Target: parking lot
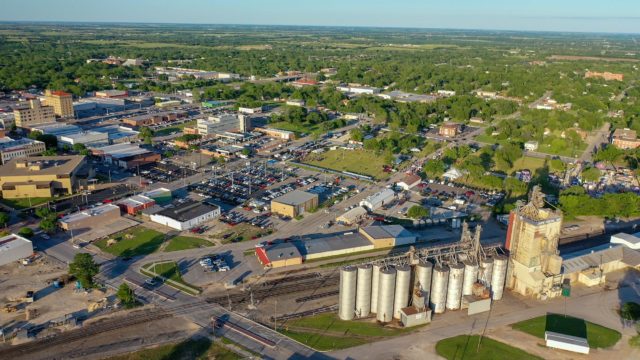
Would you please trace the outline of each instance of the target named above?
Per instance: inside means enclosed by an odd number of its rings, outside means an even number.
[[[150,183],[154,182],[169,183],[177,180],[195,175],[197,172],[186,167],[182,167],[165,161],[162,161],[155,164],[144,165],[139,168],[140,174],[143,177]]]

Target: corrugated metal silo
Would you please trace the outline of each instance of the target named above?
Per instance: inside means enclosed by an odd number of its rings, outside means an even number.
[[[446,302],[446,309],[451,310],[456,310],[460,309],[461,304],[462,290],[464,275],[465,266],[461,263],[456,263],[448,265],[450,268]]]
[[[494,265],[492,275],[491,288],[492,300],[500,300],[503,296],[505,281],[508,265],[508,257],[504,255],[497,255],[494,259]]]
[[[468,261],[464,261],[464,271],[463,286],[462,295],[472,295],[473,291],[473,285],[477,282],[478,269],[478,265],[472,262]]]
[[[478,281],[484,285],[488,288],[490,288],[491,284],[493,269],[494,261],[492,257],[487,257],[480,261],[480,266],[478,274]]]
[[[372,276],[371,299],[371,306],[370,311],[377,314],[377,309],[379,285],[379,273],[381,268],[381,264],[374,264],[372,270]]]
[[[379,284],[377,308],[377,320],[381,322],[390,322],[393,317],[393,310],[395,290],[396,274],[396,270],[391,267],[387,268],[381,268],[379,275]]]
[[[397,271],[394,301],[393,317],[400,320],[400,310],[408,306],[411,289],[411,267],[408,265],[403,265],[399,266],[396,266],[396,273]]]
[[[343,320],[352,320],[355,315],[356,284],[357,280],[357,269],[354,267],[348,266],[342,268],[340,272],[339,304],[339,318]]]
[[[437,314],[445,312],[446,301],[447,295],[447,288],[449,276],[449,268],[444,265],[437,265],[433,267],[433,272],[430,296],[430,306],[433,312]]]
[[[355,313],[357,317],[366,317],[370,315],[371,299],[372,275],[372,266],[369,264],[359,265],[357,271],[357,284]]]

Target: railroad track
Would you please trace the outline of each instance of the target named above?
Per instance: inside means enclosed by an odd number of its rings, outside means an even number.
[[[304,296],[296,299],[295,302],[298,303],[302,303],[307,301],[314,300],[327,297],[334,296],[339,294],[339,290],[333,290],[331,291],[322,293],[314,294],[308,296]]]
[[[43,350],[53,346],[69,343],[103,333],[116,330],[151,321],[172,317],[173,314],[164,310],[152,310],[141,313],[137,313],[131,314],[126,317],[120,317],[112,319],[108,319],[102,322],[78,329],[65,332],[19,345],[14,346],[4,349],[0,349],[0,358],[8,359],[23,356]]]
[[[310,290],[314,290],[336,286],[339,282],[339,276],[330,276],[314,280],[276,285],[266,289],[262,288],[255,289],[241,293],[231,294],[224,296],[211,297],[204,300],[208,303],[216,303],[225,307],[229,301],[234,304],[239,304],[246,303],[251,301],[251,293],[253,293],[253,301],[260,301],[270,297],[283,295]]]

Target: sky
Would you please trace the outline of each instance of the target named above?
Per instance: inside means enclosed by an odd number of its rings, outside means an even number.
[[[8,0],[0,0],[0,21],[59,21],[92,22],[179,23],[223,24],[296,25],[403,27],[458,29],[469,29],[597,32],[622,33],[640,33],[640,0],[439,0],[217,0]]]

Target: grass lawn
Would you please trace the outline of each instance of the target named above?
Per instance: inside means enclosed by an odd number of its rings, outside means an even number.
[[[359,174],[372,176],[378,179],[383,179],[389,177],[389,173],[383,172],[384,157],[372,151],[364,150],[334,150],[319,154],[310,154],[303,162],[309,164],[339,171],[349,171]]]
[[[138,226],[110,236],[110,237],[93,243],[104,251],[114,255],[126,257],[130,256],[145,255],[155,252],[160,247],[164,240],[165,236],[159,232],[142,226]],[[112,246],[107,246],[108,239],[114,239],[118,242]]]
[[[196,122],[195,120],[191,121],[190,121],[179,124],[173,125],[165,128],[159,129],[153,133],[156,136],[165,136],[170,134],[173,132],[178,132],[182,131],[184,127],[193,126],[197,123]]]
[[[294,132],[298,135],[305,133],[309,134],[319,129],[319,125],[307,125],[290,123],[285,121],[269,123],[269,127],[277,129],[285,130]]]
[[[436,345],[436,350],[439,355],[449,360],[491,360],[496,359],[529,360],[541,359],[541,358],[530,354],[522,350],[492,339],[484,337],[478,350],[478,343],[481,338],[477,335],[470,336],[466,335],[461,335],[454,337],[441,340]]]
[[[543,339],[545,331],[552,331],[580,337],[585,337],[585,331],[590,348],[608,348],[616,344],[621,339],[621,334],[617,331],[573,317],[556,314],[548,314],[548,315],[526,320],[512,325],[513,329],[521,331]]]
[[[386,337],[391,337],[406,334],[414,330],[415,328],[408,329],[402,328],[393,328],[385,327],[375,322],[365,321],[342,321],[333,313],[327,313],[314,316],[291,320],[282,325],[281,332],[286,335],[314,348],[318,350],[324,351],[347,348],[367,343]]]
[[[172,280],[172,282],[167,281],[166,284],[186,293],[193,295],[198,295],[201,291],[201,289],[184,281],[181,276],[179,268],[176,262],[165,262],[161,263],[151,263],[143,265],[141,271],[143,274],[151,277],[155,276],[154,273],[164,278]]]
[[[211,236],[214,238],[221,239],[222,243],[240,242],[254,239],[258,239],[269,234],[273,231],[269,229],[263,229],[246,223],[242,223],[232,227],[228,227],[228,230],[223,231]]]
[[[526,169],[530,170],[533,175],[536,170],[543,167],[546,159],[523,156],[515,161],[512,167],[509,172],[509,174],[521,170]]]
[[[181,236],[177,236],[170,239],[169,243],[164,249],[165,252],[177,251],[182,250],[198,248],[214,246],[210,241],[204,239],[191,237]]]
[[[178,359],[176,360],[199,359],[234,360],[243,358],[241,356],[225,348],[218,344],[212,342],[208,339],[199,339],[195,340],[191,339],[180,343],[165,345],[128,354],[108,358],[111,360],[155,360]]]
[[[42,204],[53,200],[53,198],[43,197],[45,198],[39,197],[34,198],[8,199],[0,199],[0,201],[4,204],[17,210],[25,209],[30,207]]]

